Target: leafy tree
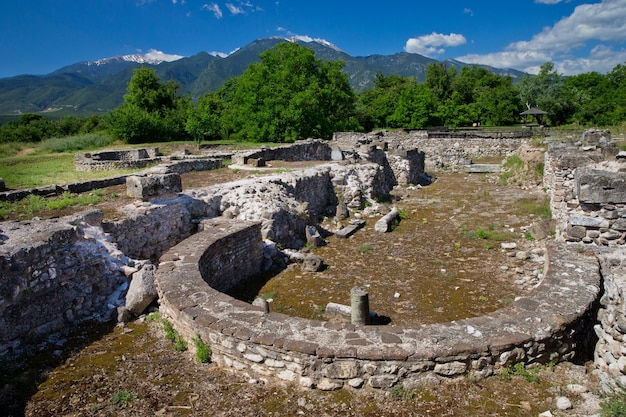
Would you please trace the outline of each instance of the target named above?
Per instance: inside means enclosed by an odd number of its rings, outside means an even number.
[[[425,82],[432,91],[437,99],[441,102],[443,102],[451,97],[452,92],[453,80],[455,79],[457,71],[454,66],[447,68],[444,63],[429,63],[426,68]]]
[[[207,139],[219,139],[221,132],[221,127],[220,118],[223,107],[223,103],[217,95],[213,93],[209,93],[199,99],[197,106],[193,107],[189,107],[188,115],[186,120],[185,127],[186,132],[200,145],[201,141]]]
[[[282,43],[260,54],[261,62],[251,64],[237,80],[229,82],[217,95],[224,97],[224,112],[221,120],[225,133],[239,139],[261,142],[266,141],[291,142],[297,139],[307,137],[330,138],[335,131],[350,129],[356,127],[354,96],[346,75],[340,70],[344,67],[342,62],[330,62],[316,59],[312,50],[294,43]]]
[[[571,96],[564,84],[563,77],[555,70],[553,62],[547,62],[541,66],[538,76],[525,76],[521,77],[519,84],[521,98],[528,108],[537,107],[547,112],[550,120],[553,124],[557,125],[565,123],[574,112],[574,108]]]
[[[124,103],[108,114],[108,124],[109,130],[114,136],[123,140],[128,143],[135,143],[176,140],[189,138],[184,128],[188,109],[190,105],[189,100],[177,96],[178,85],[172,79],[166,83],[161,83],[153,69],[142,67],[135,71],[128,85],[128,91],[124,98]]]

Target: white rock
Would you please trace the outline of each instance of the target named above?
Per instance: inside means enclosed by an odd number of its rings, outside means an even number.
[[[543,412],[538,415],[538,417],[553,417],[553,415],[549,410],[544,412]]]
[[[567,410],[572,408],[572,404],[570,400],[566,397],[558,397],[556,400],[556,407],[560,410]]]

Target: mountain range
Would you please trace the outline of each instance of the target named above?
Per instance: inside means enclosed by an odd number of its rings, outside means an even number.
[[[218,56],[203,52],[187,57],[166,54],[152,50],[142,55],[129,55],[81,62],[66,66],[46,75],[22,75],[0,79],[0,115],[17,115],[30,112],[39,112],[57,116],[74,115],[81,116],[104,113],[120,105],[134,69],[143,66],[154,68],[160,79],[164,81],[172,79],[180,85],[180,93],[198,97],[221,86],[228,78],[240,75],[252,62],[259,61],[259,54],[281,42],[293,41],[311,48],[318,58],[331,61],[344,60],[344,70],[356,92],[361,92],[373,86],[376,74],[411,76],[422,82],[425,78],[426,67],[429,63],[438,62],[459,68],[468,64],[453,60],[438,61],[418,54],[398,53],[391,55],[372,55],[364,57],[353,57],[326,41],[320,40],[271,37],[256,40],[226,56]],[[515,70],[484,67],[497,74],[510,76],[515,79],[525,74]]]

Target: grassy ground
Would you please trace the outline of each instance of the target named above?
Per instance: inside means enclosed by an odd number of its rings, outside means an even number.
[[[77,153],[108,149],[138,148],[138,145],[127,145],[113,140],[103,134],[91,134],[64,138],[52,138],[39,143],[20,143],[0,144],[0,178],[4,179],[6,187],[10,189],[17,189],[30,188],[54,184],[62,184],[86,180],[108,177],[133,172],[133,170],[118,170],[83,172],[76,171],[74,167],[74,155]],[[169,142],[142,145],[146,147],[158,147],[161,153],[168,155],[183,147],[191,153],[198,152],[198,145],[194,142]],[[217,141],[203,146],[220,147],[227,147],[231,149],[246,149],[263,146],[278,146],[276,144]]]

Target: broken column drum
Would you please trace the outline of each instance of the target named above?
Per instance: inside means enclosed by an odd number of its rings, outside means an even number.
[[[351,320],[352,324],[357,325],[366,325],[370,324],[369,299],[368,292],[364,289],[360,287],[355,287],[351,289]]]

